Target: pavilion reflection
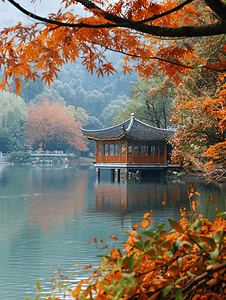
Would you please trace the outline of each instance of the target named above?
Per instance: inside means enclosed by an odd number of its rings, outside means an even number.
[[[124,185],[117,184],[113,183],[95,183],[95,211],[103,210],[112,211],[118,210],[119,211],[125,211],[129,210],[147,208],[147,207],[156,208],[162,206],[167,206],[176,203],[182,199],[186,198],[187,190],[182,191],[183,197],[181,194],[181,188],[180,184],[171,184],[154,183],[142,184],[129,182]]]

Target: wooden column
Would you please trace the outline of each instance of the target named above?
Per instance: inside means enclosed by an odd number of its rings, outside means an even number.
[[[165,141],[164,155],[165,159],[164,157],[164,162],[167,163],[167,144]]]
[[[98,153],[98,144],[96,141],[95,146],[95,160],[97,163],[98,159],[97,161]]]
[[[134,163],[134,140],[132,143],[132,163]]]
[[[96,181],[97,183],[100,182],[100,168],[96,168]]]
[[[121,156],[122,158],[121,153],[121,141],[119,144],[119,162],[121,162]]]
[[[120,183],[120,169],[117,169],[117,182]]]
[[[160,143],[158,143],[158,163],[160,163]]]
[[[127,183],[128,179],[128,168],[123,169],[125,170],[125,180]]]
[[[115,169],[111,169],[111,182],[114,182],[115,180]]]
[[[128,163],[128,141],[125,141],[125,151],[126,159],[126,163]]]
[[[104,162],[104,143],[102,141],[102,161],[100,162]]]

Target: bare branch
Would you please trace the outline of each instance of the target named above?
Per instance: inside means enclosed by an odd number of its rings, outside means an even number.
[[[226,22],[226,4],[224,3],[220,0],[205,0],[205,2],[217,15],[219,17],[225,22]]]

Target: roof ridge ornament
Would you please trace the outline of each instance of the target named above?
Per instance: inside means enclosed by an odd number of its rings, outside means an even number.
[[[131,113],[131,116],[129,125],[126,130],[126,132],[129,132],[131,130],[133,123],[135,119],[134,113]]]

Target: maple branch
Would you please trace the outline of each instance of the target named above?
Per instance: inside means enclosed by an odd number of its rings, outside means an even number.
[[[180,66],[184,68],[190,69],[194,69],[194,67],[185,65],[184,64],[175,62],[165,59],[155,56],[151,57],[147,57],[147,59],[152,60],[158,60],[169,63],[169,64],[174,65]],[[121,53],[121,54],[133,57],[140,58],[140,56],[135,54],[131,54],[123,51],[117,50],[112,49],[107,47],[100,44],[97,44],[105,48],[106,50],[114,52]]]
[[[177,28],[163,27],[145,24],[143,24],[144,20],[139,23],[123,18],[117,16],[104,11],[89,0],[78,0],[77,2],[81,3],[85,7],[92,11],[92,9],[98,9],[106,20],[114,23],[108,23],[96,25],[89,24],[83,23],[77,23],[75,24],[62,22],[41,17],[28,11],[22,7],[18,3],[13,0],[8,0],[9,2],[22,12],[28,16],[32,18],[48,24],[54,24],[60,26],[76,28],[107,28],[122,27],[135,30],[141,32],[155,36],[174,37],[191,37],[210,36],[222,34],[226,34],[225,18],[222,17],[225,15],[226,6],[219,0],[206,0],[207,5],[208,5],[213,9],[215,13],[220,14],[222,20],[215,23],[209,25],[197,26],[184,26]],[[222,3],[223,12],[219,12],[219,8],[218,10],[214,2]],[[193,1],[192,0],[188,0],[181,4],[183,6],[188,3]],[[162,14],[151,17],[154,18],[160,18]],[[170,11],[164,13],[165,15],[171,13]],[[172,10],[178,10],[178,6]]]
[[[195,67],[193,66],[188,66],[184,64],[176,62],[171,61],[166,59],[155,56],[151,57],[148,57],[149,60],[159,60],[168,63],[172,65],[180,66],[187,69],[195,69]],[[105,46],[101,44],[95,43],[98,45],[105,48],[106,50],[119,53],[125,55],[133,57],[140,58],[140,56],[135,54],[131,54],[123,51],[117,50],[112,49]],[[203,64],[202,68],[205,69],[212,70],[218,72],[225,72],[226,70],[226,69],[218,69],[213,67],[205,66]]]
[[[224,3],[220,0],[204,0],[205,2],[217,15],[218,16],[225,22],[226,20],[226,4]]]
[[[168,15],[179,10],[185,6],[186,5],[194,1],[195,0],[186,0],[186,1],[180,4],[174,8],[163,13],[157,15],[153,15],[152,17],[144,19],[145,20],[141,20],[139,21],[133,23],[135,24],[141,24],[146,22],[153,21]]]

